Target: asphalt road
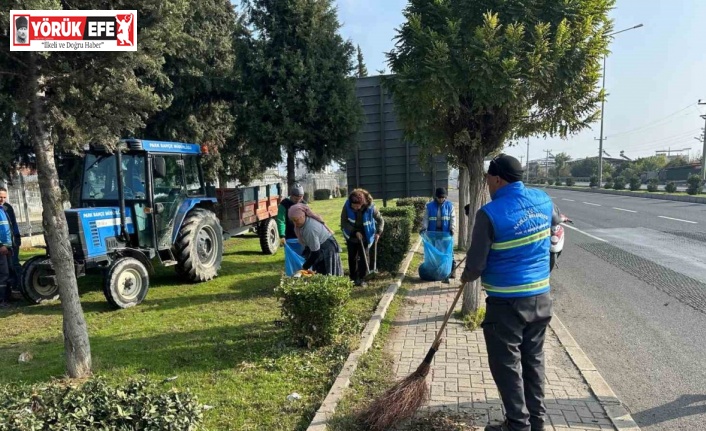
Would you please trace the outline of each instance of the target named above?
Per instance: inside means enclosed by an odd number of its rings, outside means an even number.
[[[706,430],[706,205],[558,190],[547,190],[563,213],[573,219],[578,230],[567,229],[566,247],[551,278],[556,312],[643,430]]]

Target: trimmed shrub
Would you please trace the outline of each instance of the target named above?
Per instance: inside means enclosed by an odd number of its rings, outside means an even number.
[[[641,180],[638,176],[634,176],[630,178],[629,183],[629,188],[631,191],[635,191],[640,190],[641,186]]]
[[[648,181],[648,183],[647,188],[648,192],[657,192],[658,190],[658,179],[654,178],[653,178]]]
[[[590,187],[599,187],[598,180],[598,176],[594,175],[590,177],[589,184]]]
[[[345,304],[349,301],[353,283],[348,277],[340,277],[320,275],[316,275],[309,277],[283,277],[279,285],[275,290],[276,297],[281,300],[281,310],[285,323],[293,338],[301,345],[311,348],[331,344],[343,331],[345,320]]]
[[[554,184],[556,186],[562,186],[563,184],[562,180],[558,178],[557,178]]]
[[[607,177],[606,180],[604,187],[606,189],[612,189],[613,187],[613,180],[611,177]]]
[[[314,191],[314,199],[317,200],[326,200],[330,199],[331,195],[331,190],[329,189],[318,189]]]
[[[381,271],[392,273],[396,273],[409,250],[412,234],[412,224],[411,219],[406,216],[404,217],[385,217],[385,229],[379,240],[377,254],[377,269]]]
[[[348,197],[348,192],[346,187],[340,187],[339,189],[340,197]]]
[[[399,207],[412,206],[415,210],[415,219],[412,228],[413,231],[418,232],[422,227],[423,217],[426,210],[426,204],[431,200],[423,197],[411,197],[409,198],[401,198],[396,201],[396,206]]]
[[[566,180],[566,185],[570,187],[575,185],[575,181],[573,177],[568,177]]]
[[[669,193],[675,193],[677,190],[677,188],[676,184],[672,181],[668,183],[667,183],[665,187],[665,191]]]
[[[688,187],[687,188],[687,193],[690,195],[696,195],[702,193],[703,183],[700,176],[696,175],[690,175],[687,180]]]
[[[416,218],[416,211],[414,207],[408,206],[402,206],[398,207],[383,207],[379,208],[379,210],[384,219],[387,220],[387,218],[398,218],[400,217],[409,219],[410,223],[413,225]]]
[[[544,178],[539,178],[538,180],[538,184],[543,185],[546,183],[546,179]]]
[[[78,385],[69,385],[59,382],[18,385],[0,386],[0,430],[148,430],[203,430],[202,424],[204,407],[189,390],[166,389],[144,380],[134,380],[117,386],[109,385],[100,377]]]
[[[626,183],[624,177],[620,176],[619,176],[613,180],[613,189],[618,190],[624,190],[625,188]]]

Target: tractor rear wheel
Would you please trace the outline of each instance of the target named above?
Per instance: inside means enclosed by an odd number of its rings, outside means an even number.
[[[149,277],[147,269],[143,263],[136,259],[131,257],[121,257],[114,262],[108,270],[104,280],[103,288],[104,294],[109,304],[114,307],[123,309],[137,305],[142,302],[148,293],[149,285]]]
[[[53,275],[52,272],[45,269],[39,266],[50,264],[50,258],[47,256],[35,256],[26,261],[23,266],[22,273],[22,279],[20,285],[20,291],[22,295],[31,305],[38,304],[44,301],[55,300],[59,298],[59,286],[39,279],[43,276]]]
[[[258,225],[258,235],[260,239],[261,251],[265,254],[273,255],[278,251],[279,245],[279,235],[276,220],[273,218],[269,218]]]
[[[174,247],[177,261],[176,272],[181,276],[192,282],[202,282],[210,280],[217,276],[223,257],[223,231],[219,221],[213,212],[202,208],[196,208],[187,215],[180,229]]]

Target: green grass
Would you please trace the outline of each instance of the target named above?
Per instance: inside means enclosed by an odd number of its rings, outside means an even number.
[[[275,324],[280,317],[280,307],[273,294],[284,268],[283,249],[273,256],[260,255],[259,241],[253,234],[229,240],[226,244],[221,273],[214,281],[200,284],[182,284],[171,268],[159,268],[151,281],[151,288],[145,301],[137,307],[116,311],[109,308],[101,289],[101,279],[97,276],[83,277],[78,284],[91,342],[94,372],[117,384],[137,375],[160,381],[173,376],[178,377],[164,387],[190,388],[202,402],[214,407],[205,414],[207,429],[270,430],[302,430],[306,428],[358,337],[350,337],[333,346],[309,351],[294,346],[284,329]],[[64,371],[61,306],[58,302],[29,307],[22,304],[15,308],[0,311],[3,335],[0,340],[0,384],[19,382],[35,383],[63,377]],[[389,283],[389,278],[379,277],[365,288],[356,288],[347,307],[352,315],[355,333],[359,333],[373,312],[382,293]],[[312,202],[312,208],[325,219],[343,245],[339,219],[344,199]],[[27,350],[35,358],[27,364],[18,364],[17,357]],[[295,403],[285,399],[291,392],[298,392],[303,398]],[[342,259],[346,265],[345,245]]]

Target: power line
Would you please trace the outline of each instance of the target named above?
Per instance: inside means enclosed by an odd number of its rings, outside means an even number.
[[[659,120],[653,121],[644,125],[627,131],[615,133],[607,136],[614,137],[629,134],[658,126],[662,123],[675,115],[688,109],[696,106],[696,104],[691,104],[687,106],[666,116]]]
[[[648,148],[652,146],[662,146],[676,143],[676,141],[682,141],[688,138],[692,138],[694,133],[700,131],[700,127],[699,129],[694,129],[670,136],[646,142],[642,142],[638,144],[634,145],[630,145],[624,146],[620,149],[644,149]]]

